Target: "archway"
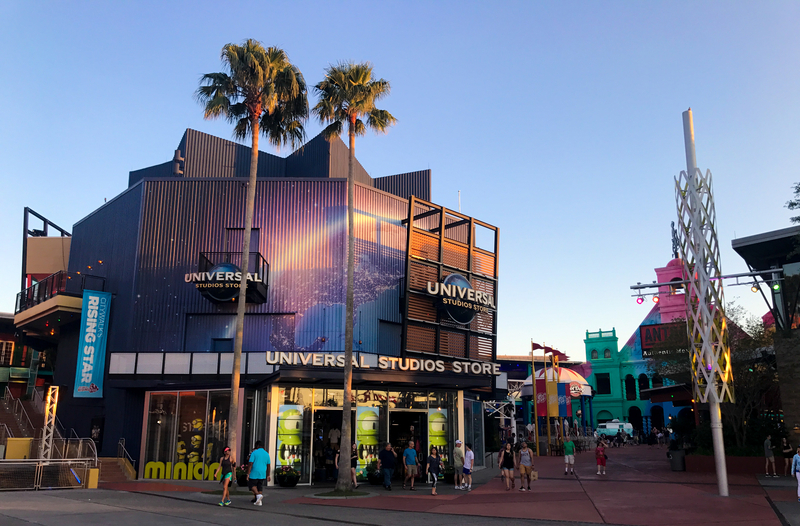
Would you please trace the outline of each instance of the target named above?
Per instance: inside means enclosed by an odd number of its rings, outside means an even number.
[[[650,410],[651,416],[651,422],[653,427],[660,429],[664,428],[664,412],[662,406],[653,405]]]
[[[613,419],[613,415],[608,411],[604,410],[597,412],[597,422],[598,424],[607,422],[612,420]]]
[[[642,432],[643,426],[643,420],[642,413],[639,407],[633,406],[629,408],[628,420],[636,431]]]
[[[635,401],[637,398],[636,385],[636,381],[632,375],[628,374],[625,378],[625,395],[627,401]]]
[[[663,387],[663,380],[661,376],[657,373],[653,376],[652,384],[653,388]]]
[[[650,383],[649,379],[646,374],[640,374],[638,378],[638,382],[640,395],[641,397],[641,391],[645,390],[650,388]]]

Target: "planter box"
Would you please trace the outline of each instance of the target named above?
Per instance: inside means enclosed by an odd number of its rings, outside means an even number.
[[[764,472],[765,461],[765,457],[726,457],[727,472],[730,474],[738,474],[757,475]],[[711,473],[715,472],[715,461],[713,456],[697,455],[686,455],[686,472],[707,472]]]

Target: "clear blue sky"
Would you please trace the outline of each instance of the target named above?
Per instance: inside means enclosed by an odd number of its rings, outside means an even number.
[[[784,208],[800,166],[800,2],[373,2],[34,2],[0,2],[0,97],[5,107],[0,118],[1,226],[0,311],[12,311],[19,284],[22,208],[27,205],[66,228],[126,188],[128,171],[167,161],[187,126],[229,139],[230,127],[224,122],[206,122],[192,95],[202,73],[220,71],[220,47],[250,37],[285,49],[311,85],[319,80],[326,65],[342,60],[372,61],[377,74],[392,82],[392,93],[383,105],[400,120],[388,135],[359,138],[355,153],[372,176],[432,168],[434,201],[454,209],[461,189],[462,211],[500,227],[499,353],[526,352],[531,337],[582,359],[584,331],[616,327],[623,344],[650,308],[631,299],[629,285],[656,279],[652,268],[665,265],[671,256],[669,223],[677,218],[672,179],[685,165],[680,113],[691,106],[694,110],[698,165],[713,172],[723,272],[746,272],[745,264],[730,248],[731,239],[789,226],[790,212]],[[725,294],[760,316],[765,306],[747,287],[729,287]],[[309,123],[309,136],[318,134],[319,124]]]

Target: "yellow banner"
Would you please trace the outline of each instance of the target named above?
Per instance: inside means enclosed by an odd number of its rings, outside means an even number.
[[[549,416],[553,417],[557,417],[559,414],[559,406],[558,399],[557,382],[551,381],[547,383],[546,389],[547,391],[547,396]]]

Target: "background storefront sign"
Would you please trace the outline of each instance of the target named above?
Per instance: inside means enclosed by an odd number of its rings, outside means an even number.
[[[303,429],[304,405],[291,405],[287,404],[279,407],[278,421],[277,442],[276,466],[290,466],[300,470],[299,466],[302,464],[303,436]]]
[[[569,385],[569,393],[572,398],[578,398],[581,396],[583,389],[582,385],[578,382],[571,382]]]
[[[665,324],[645,325],[640,326],[640,338],[643,358],[648,358],[656,356],[670,358],[682,355],[688,355],[688,340],[686,324],[683,322]]]
[[[81,317],[81,327],[74,389],[73,396],[77,398],[103,398],[103,382],[105,366],[105,357],[111,293],[84,289]]]

